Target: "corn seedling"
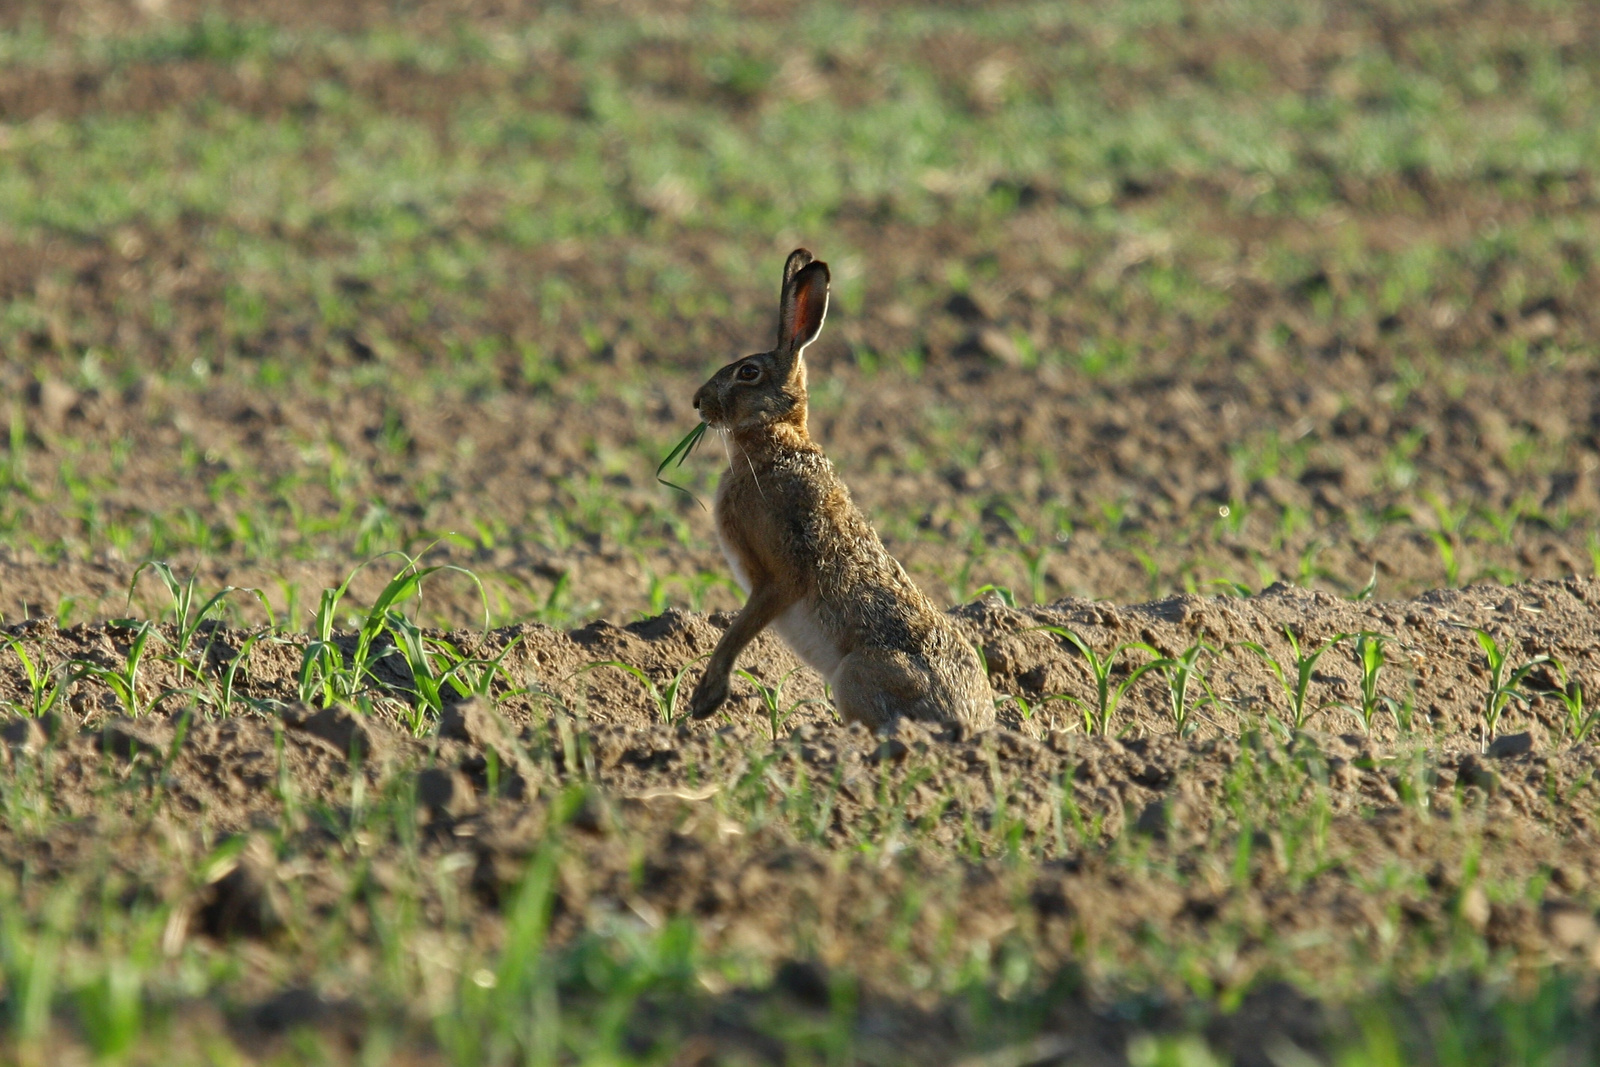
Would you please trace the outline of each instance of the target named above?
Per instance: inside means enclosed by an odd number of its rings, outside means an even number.
[[[323,589],[314,613],[312,640],[305,645],[298,677],[299,700],[306,703],[319,703],[325,707],[352,700],[360,689],[368,672],[368,652],[381,627],[381,614],[369,614],[368,621],[371,625],[362,627],[354,657],[348,657],[341,646],[333,640],[339,607],[356,575],[373,561],[369,560],[357,566],[338,587]],[[391,581],[381,600],[388,599],[385,608],[396,599],[395,582]]]
[[[542,605],[535,609],[530,616],[533,620],[553,627],[565,626],[595,610],[600,605],[597,599],[574,605],[572,597],[570,571],[562,571],[555,579]]]
[[[12,409],[9,422],[8,449],[4,461],[0,461],[0,487],[11,493],[19,494],[32,501],[40,498],[29,481],[26,469],[26,460],[28,447],[27,428],[22,409],[18,406]]]
[[[1037,728],[1034,723],[1034,717],[1044,705],[1054,701],[1069,702],[1070,698],[1063,694],[1054,694],[1045,696],[1033,701],[1016,694],[1003,694],[995,698],[994,703],[997,711],[1007,703],[1015,704],[1025,726],[1037,735]]]
[[[1046,584],[1048,577],[1048,564],[1052,546],[1041,541],[1038,545],[1025,547],[1022,551],[1023,560],[1028,578],[1031,598],[1033,603],[1042,604],[1046,602]]]
[[[62,683],[57,679],[57,674],[66,664],[58,664],[45,668],[31,657],[21,639],[8,633],[4,638],[22,665],[28,688],[27,699],[21,702],[6,702],[6,706],[19,714],[32,718],[41,718],[54,709],[64,695]]]
[[[1211,691],[1207,679],[1199,667],[1200,656],[1207,654],[1215,655],[1217,650],[1203,642],[1197,642],[1177,655],[1158,659],[1149,665],[1161,675],[1167,684],[1169,711],[1179,737],[1193,733],[1195,726],[1190,717],[1194,708],[1190,706],[1189,689],[1191,682],[1197,681],[1206,693],[1197,706],[1216,702],[1216,697]]]
[[[1004,606],[1015,609],[1017,605],[1016,598],[1013,590],[1007,587],[991,583],[981,586],[973,591],[973,599],[979,599],[988,594],[993,594]]]
[[[1368,734],[1372,732],[1373,723],[1380,709],[1387,709],[1399,719],[1396,703],[1392,698],[1380,695],[1377,691],[1381,672],[1387,661],[1384,646],[1392,640],[1389,636],[1368,631],[1362,631],[1356,635],[1355,654],[1357,664],[1362,673],[1360,683],[1361,701],[1359,706],[1342,703],[1333,705],[1354,715]]]
[[[1254,591],[1246,584],[1232,579],[1222,578],[1216,578],[1203,583],[1207,587],[1215,586],[1221,588],[1225,594],[1231,595],[1241,598],[1248,598],[1254,595]]]
[[[52,1008],[63,967],[63,952],[81,901],[81,889],[70,883],[55,890],[45,902],[42,916],[18,905],[8,889],[0,925],[0,977],[4,978],[8,991],[5,1015],[9,1024],[10,1041],[29,1046],[47,1039],[51,1022]]]
[[[446,689],[454,680],[454,667],[459,664],[459,658],[453,659],[450,651],[429,640],[415,623],[398,610],[392,609],[385,614],[383,627],[393,639],[396,648],[408,666],[411,677],[412,715],[410,725],[414,735],[420,736],[426,729],[428,712],[437,717],[442,713],[446,697]],[[447,665],[443,671],[436,669],[435,657],[443,660]],[[451,687],[461,696],[466,695],[459,683]]]
[[[1377,587],[1377,568],[1375,563],[1371,570],[1368,581],[1351,596],[1351,600],[1357,602],[1369,601],[1374,597]]]
[[[1008,508],[1001,507],[999,516],[1009,529],[1018,545],[1017,552],[1028,578],[1032,603],[1039,604],[1045,603],[1048,564],[1053,546],[1047,536],[1041,536],[1040,531],[1024,523]]]
[[[986,558],[988,551],[981,528],[975,527],[960,555],[961,562],[952,575],[948,569],[942,569],[941,577],[945,582],[951,599],[958,603],[966,603],[983,594],[972,590],[973,571]],[[1598,550],[1596,559],[1600,559],[1600,550]]]
[[[1144,571],[1148,581],[1148,594],[1152,599],[1161,595],[1161,571],[1160,564],[1152,554],[1138,548],[1130,547],[1129,550]]]
[[[403,618],[396,606],[421,595],[423,580],[442,569],[467,575],[477,586],[485,608],[485,626],[488,614],[487,596],[477,576],[467,569],[449,565],[419,566],[419,559],[400,552],[385,553],[356,567],[337,588],[323,589],[314,619],[313,639],[305,646],[298,678],[300,700],[325,706],[353,701],[366,685],[376,661],[374,645],[395,628],[394,618]],[[353,649],[348,655],[334,637],[338,608],[356,575],[369,564],[388,555],[399,555],[407,561],[382,590],[356,631]]]
[[[1132,669],[1126,678],[1119,683],[1113,684],[1111,678],[1117,659],[1125,650],[1136,649],[1148,652],[1159,659],[1160,652],[1148,644],[1137,642],[1126,642],[1116,645],[1103,659],[1074,631],[1062,627],[1042,626],[1037,629],[1065,639],[1075,646],[1084,656],[1095,684],[1095,697],[1092,703],[1072,695],[1063,695],[1065,699],[1077,706],[1082,713],[1086,731],[1094,734],[1107,735],[1122,699],[1128,690],[1147,672],[1156,667],[1156,661],[1148,662]]]
[[[154,572],[167,590],[171,599],[170,613],[175,632],[171,646],[173,661],[179,666],[180,680],[186,672],[199,676],[193,664],[186,658],[192,642],[207,620],[222,608],[230,595],[237,592],[246,592],[254,595],[267,613],[269,628],[274,624],[272,612],[264,593],[258,589],[227,586],[202,602],[199,597],[197,577],[193,574],[180,583],[168,563],[152,560],[136,569],[129,585],[126,601],[130,609],[139,578],[148,570]]]
[[[1328,705],[1312,706],[1309,698],[1310,686],[1316,664],[1325,653],[1336,644],[1353,636],[1343,632],[1333,635],[1316,648],[1309,651],[1303,650],[1298,639],[1287,625],[1283,631],[1290,646],[1293,658],[1288,664],[1292,671],[1281,664],[1260,644],[1253,642],[1242,642],[1235,646],[1247,649],[1257,655],[1269,669],[1280,684],[1288,701],[1289,713],[1286,721],[1267,712],[1267,720],[1284,735],[1303,729],[1312,717]]]
[[[658,687],[646,672],[635,666],[616,660],[597,661],[586,665],[578,673],[584,673],[601,668],[613,668],[633,676],[643,684],[662,722],[669,725],[675,721],[679,694],[684,680],[690,668],[695,664],[709,658],[710,653],[706,653],[683,664],[664,688]]]
[[[1583,688],[1580,682],[1568,677],[1565,666],[1553,660],[1563,685],[1559,688],[1549,690],[1544,694],[1561,701],[1567,715],[1563,730],[1569,744],[1581,744],[1588,738],[1600,716],[1600,709],[1586,709]]]
[[[531,692],[531,686],[518,687],[504,663],[505,659],[524,639],[526,635],[518,635],[492,658],[466,657],[453,645],[442,639],[434,639],[434,644],[444,653],[452,658],[453,665],[450,671],[453,685],[462,696],[473,696],[492,698],[492,687],[496,677],[503,677],[513,687],[499,699]]]
[[[1515,667],[1508,667],[1507,657],[1494,637],[1484,630],[1478,629],[1473,632],[1485,654],[1490,674],[1489,684],[1481,710],[1483,738],[1482,743],[1485,751],[1494,739],[1503,713],[1514,702],[1526,707],[1530,698],[1519,689],[1529,673],[1542,663],[1551,662],[1551,657],[1542,653]]]
[[[147,620],[136,623],[132,620],[116,620],[116,625],[134,629],[123,664],[118,667],[107,667],[82,659],[71,661],[73,681],[92,678],[109,688],[130,717],[138,717],[166,697],[183,690],[179,688],[165,689],[147,704],[141,701],[138,690],[140,672],[152,638],[159,637],[153,623]]]
[[[1401,735],[1408,737],[1413,735],[1416,710],[1415,678],[1409,680],[1405,695],[1398,700],[1390,700],[1387,705]]]
[[[1429,531],[1429,535],[1435,544],[1444,568],[1447,587],[1455,587],[1460,585],[1462,528],[1469,512],[1464,508],[1452,509],[1440,496],[1429,494],[1430,505],[1437,525],[1436,529]]]
[[[1327,547],[1327,543],[1315,539],[1308,545],[1299,558],[1296,583],[1303,587],[1309,587],[1314,580],[1336,580],[1333,572],[1327,568],[1316,564],[1316,558],[1321,551]]]
[[[239,650],[222,670],[220,679],[211,683],[204,679],[197,666],[189,667],[196,679],[196,685],[188,690],[199,703],[213,707],[222,714],[228,714],[236,697],[235,691],[239,673],[243,669],[254,646],[265,634],[257,633],[249,636],[242,642]]]
[[[455,698],[478,696],[490,698],[495,677],[502,675],[512,681],[502,662],[521,640],[521,636],[511,642],[493,659],[467,657],[445,639],[426,636],[416,624],[397,611],[390,610],[384,626],[395,640],[395,646],[406,662],[412,678],[413,717],[410,726],[418,737],[427,730],[426,712],[436,717],[442,714],[446,703],[453,703]],[[529,691],[525,688],[513,688],[512,695]],[[437,661],[446,664],[442,670],[436,668]]]
[[[811,704],[822,704],[826,702],[813,698],[806,698],[795,702],[786,709],[782,707],[781,699],[784,686],[799,668],[794,668],[787,673],[774,685],[768,686],[749,672],[741,669],[737,673],[743,677],[755,688],[767,715],[771,740],[776,743],[780,731],[787,722],[801,707]]]

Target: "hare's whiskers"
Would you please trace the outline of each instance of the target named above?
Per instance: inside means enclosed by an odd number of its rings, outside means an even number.
[[[765,502],[764,492],[760,486],[759,479],[754,469],[753,464],[749,458],[748,453],[741,449],[741,452],[746,459],[749,468],[758,490],[758,493],[762,498]]]
[[[752,463],[747,453],[741,448],[741,455],[745,458],[760,495],[764,501],[765,497]],[[733,467],[728,441],[728,431],[724,428],[721,432],[725,453],[728,460],[730,473]]]

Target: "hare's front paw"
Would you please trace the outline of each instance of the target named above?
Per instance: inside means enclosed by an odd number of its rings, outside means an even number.
[[[711,716],[724,703],[729,694],[729,681],[727,675],[713,676],[708,674],[699,681],[691,697],[689,714],[691,718],[701,719]]]

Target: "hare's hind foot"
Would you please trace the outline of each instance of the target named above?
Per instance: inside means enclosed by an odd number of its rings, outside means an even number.
[[[863,647],[844,657],[832,680],[833,700],[844,721],[858,721],[875,731],[901,716],[922,721],[960,724],[968,729],[981,730],[993,725],[993,705],[976,703],[949,692],[922,663],[904,652]]]

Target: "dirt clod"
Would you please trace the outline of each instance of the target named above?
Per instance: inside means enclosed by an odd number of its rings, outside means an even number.
[[[1501,759],[1530,754],[1534,749],[1533,734],[1527,731],[1502,735],[1493,740],[1488,746],[1487,754],[1490,758]]]

